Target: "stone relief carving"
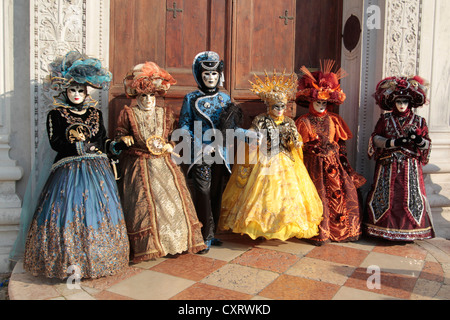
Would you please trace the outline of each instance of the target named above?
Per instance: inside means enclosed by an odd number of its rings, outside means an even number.
[[[86,42],[86,0],[35,0],[33,4],[33,19],[34,23],[32,33],[34,37],[32,44],[32,56],[34,96],[34,116],[35,148],[36,156],[40,158],[43,156],[38,154],[40,140],[46,137],[46,116],[52,104],[55,92],[48,89],[43,86],[43,81],[48,75],[48,65],[58,56],[63,55],[70,50],[77,50],[81,52],[85,52]]]
[[[385,63],[385,76],[411,76],[417,73],[419,61],[421,13],[422,5],[422,0],[388,0],[386,8],[387,12],[385,30],[386,30]]]

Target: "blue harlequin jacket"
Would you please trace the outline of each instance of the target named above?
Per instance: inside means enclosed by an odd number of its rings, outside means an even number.
[[[180,129],[187,130],[191,138],[191,163],[190,170],[194,164],[202,164],[202,150],[204,145],[208,145],[212,143],[211,139],[212,133],[211,129],[216,129],[220,130],[219,126],[221,114],[227,105],[231,100],[230,96],[220,91],[213,95],[207,95],[201,91],[197,90],[186,95],[184,99],[180,115],[179,124]],[[230,162],[227,156],[227,149],[222,142],[215,137],[214,146],[220,157],[231,173]],[[238,139],[244,141],[246,130],[239,128],[233,128]]]

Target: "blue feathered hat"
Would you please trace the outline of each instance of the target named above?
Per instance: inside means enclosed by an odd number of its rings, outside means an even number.
[[[48,81],[50,82],[51,89],[57,91],[63,91],[75,83],[92,87],[98,89],[108,89],[109,85],[112,80],[112,73],[102,67],[101,61],[98,59],[89,57],[77,51],[71,51],[63,57],[59,57],[49,65],[50,73]]]

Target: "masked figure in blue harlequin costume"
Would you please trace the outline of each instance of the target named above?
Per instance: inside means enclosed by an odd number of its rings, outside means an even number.
[[[221,137],[225,138],[221,133],[228,129],[234,130],[235,136],[243,142],[246,137],[253,139],[258,137],[257,132],[240,129],[235,121],[223,121],[224,118],[235,119],[240,118],[235,116],[227,117],[233,113],[237,114],[241,111],[232,103],[229,95],[220,91],[219,87],[223,85],[224,79],[223,73],[224,63],[216,52],[209,51],[198,53],[193,62],[193,73],[199,89],[186,95],[184,99],[179,121],[179,128],[187,131],[186,135],[191,139],[191,157],[187,174],[193,179],[194,202],[199,220],[203,224],[202,232],[205,243],[208,247],[200,253],[208,253],[210,245],[221,245],[220,240],[214,238],[216,228],[221,208],[224,177],[231,173],[229,155]]]

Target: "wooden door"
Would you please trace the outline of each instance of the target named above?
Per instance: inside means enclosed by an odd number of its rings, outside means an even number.
[[[158,104],[169,106],[178,114],[185,94],[194,90],[197,86],[192,73],[192,65],[194,58],[199,52],[209,50],[216,51],[224,60],[229,60],[230,44],[229,46],[231,25],[230,20],[231,0],[137,0],[111,0],[111,9],[110,68],[114,78],[110,94],[109,119],[109,132],[111,136],[116,126],[117,117],[124,105],[129,105],[133,102],[125,96],[122,80],[126,74],[133,66],[146,61],[152,61],[168,71],[177,80],[177,84],[173,87],[164,98],[158,98]],[[229,78],[229,67],[224,75]]]
[[[252,118],[267,109],[251,91],[249,82],[255,73],[261,77],[266,69],[270,74],[275,68],[279,72],[298,72],[303,64],[311,68],[319,67],[319,59],[333,59],[340,63],[341,41],[342,0],[166,0],[111,0],[110,68],[114,76],[113,84],[110,93],[109,131],[113,132],[118,114],[124,105],[128,105],[132,102],[124,96],[122,79],[132,66],[147,61],[153,61],[170,72],[178,82],[159,103],[170,105],[177,115],[180,111],[184,95],[196,89],[196,84],[192,72],[192,63],[196,54],[202,51],[208,50],[217,51],[225,62],[225,90],[237,102],[242,104],[245,117],[245,127],[250,124]],[[292,103],[288,114],[294,118],[303,112]]]
[[[280,0],[276,1],[268,0],[237,0],[234,10],[234,28],[233,32],[234,40],[233,44],[234,46],[233,55],[234,77],[232,94],[237,99],[251,99],[255,97],[248,90],[250,87],[249,80],[253,79],[253,75],[263,76],[266,69],[269,73],[275,70],[282,72],[285,68],[288,73],[294,72],[295,50],[295,0]]]
[[[110,136],[113,136],[118,116],[124,105],[130,106],[133,101],[125,96],[123,83],[123,79],[131,68],[136,65],[148,61],[152,61],[164,67],[165,61],[165,11],[166,7],[164,1],[158,0],[111,0],[110,47],[110,70],[113,75],[112,85],[110,90],[109,115],[108,127]]]
[[[233,98],[240,103],[244,111],[245,127],[249,126],[254,116],[266,111],[266,106],[249,90],[251,86],[249,82],[253,79],[254,74],[263,77],[266,70],[271,75],[273,71],[290,73],[295,72],[294,66],[295,58],[295,35],[296,13],[295,0],[281,0],[277,1],[265,0],[235,0],[233,12],[232,88],[231,93]],[[288,111],[292,114],[293,103]]]

